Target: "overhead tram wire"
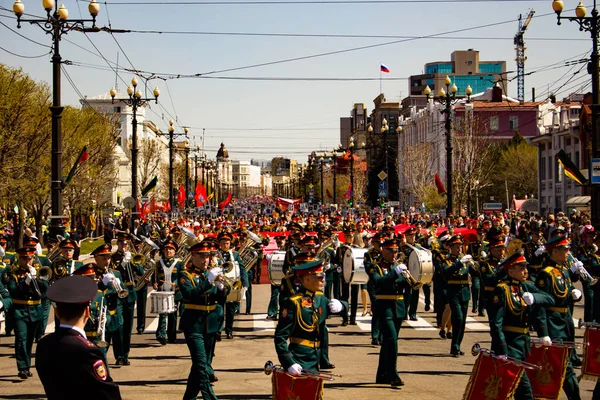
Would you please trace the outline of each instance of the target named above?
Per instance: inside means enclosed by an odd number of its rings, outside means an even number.
[[[28,59],[33,59],[45,57],[49,56],[52,53],[50,52],[35,56],[28,56],[16,53],[2,47],[0,47],[0,51],[1,50],[16,57],[18,57]]]
[[[147,6],[154,5],[181,5],[185,6],[198,5],[218,5],[222,6],[235,5],[332,5],[350,5],[354,4],[358,5],[395,4],[413,4],[417,3],[415,0],[286,0],[288,1],[278,0],[269,1],[265,0],[250,0],[246,1],[234,0],[217,1],[213,0],[197,1],[199,0],[183,1],[174,1],[168,2],[149,0],[151,1],[121,1],[120,2],[112,1],[104,2],[104,4],[119,5],[143,5]],[[442,4],[446,3],[450,4],[463,3],[516,3],[525,2],[529,3],[536,2],[546,2],[546,0],[419,0],[418,3],[422,3]]]

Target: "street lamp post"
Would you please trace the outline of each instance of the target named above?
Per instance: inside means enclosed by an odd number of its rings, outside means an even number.
[[[132,138],[131,149],[132,171],[132,196],[136,201],[136,205],[132,208],[131,222],[130,227],[133,227],[135,218],[138,213],[137,208],[137,182],[137,156],[138,152],[137,139],[137,109],[144,106],[153,99],[157,105],[160,90],[156,87],[153,92],[154,98],[143,98],[142,93],[138,88],[137,90],[138,81],[136,77],[131,79],[132,86],[128,86],[127,91],[129,98],[121,99],[116,99],[119,101],[124,103],[132,108]],[[116,89],[112,88],[110,92],[113,104],[115,101]]]
[[[319,162],[320,160],[320,183],[321,205],[325,204],[324,201],[324,180],[323,173],[324,161],[323,157],[320,157]]]
[[[560,16],[564,8],[564,4],[562,0],[553,0],[552,7],[557,15],[557,24],[561,26],[561,19],[578,22],[579,30],[589,32],[592,39],[592,50],[588,67],[588,71],[592,76],[592,116],[591,120],[592,128],[592,139],[591,160],[600,158],[600,134],[599,130],[600,126],[599,120],[600,96],[600,85],[599,68],[600,56],[598,50],[598,43],[600,27],[600,22],[599,13],[596,4],[596,0],[593,3],[593,9],[590,16],[586,17],[587,10],[580,1],[575,10],[576,16],[566,17]],[[591,200],[591,220],[592,224],[596,229],[600,229],[600,186],[592,184],[590,188]],[[590,170],[591,172],[594,164],[590,163]],[[589,173],[590,179],[593,173]]]
[[[185,191],[186,197],[184,200],[184,209],[188,206],[189,192],[190,194],[189,185],[189,180],[190,182],[189,173],[189,156],[190,150],[189,141],[190,140],[186,139],[184,147],[185,159]]]
[[[49,237],[55,238],[59,235],[64,236],[62,191],[64,184],[62,178],[62,140],[61,121],[63,109],[61,105],[61,66],[62,60],[59,49],[59,45],[62,35],[67,33],[71,30],[81,30],[85,32],[94,32],[99,31],[95,23],[100,7],[96,0],[91,0],[88,9],[92,19],[68,19],[68,11],[63,4],[59,9],[54,0],[43,0],[42,4],[47,13],[47,19],[21,19],[25,9],[21,0],[16,0],[13,6],[13,11],[17,17],[17,27],[21,29],[21,22],[27,22],[38,25],[45,32],[52,35],[53,99],[51,108],[52,122],[51,185],[51,213],[49,231]],[[85,28],[84,23],[92,22],[92,28]]]
[[[444,105],[444,109],[440,111],[445,117],[446,145],[446,174],[447,210],[447,214],[450,215],[453,213],[453,165],[452,156],[453,152],[452,141],[452,105],[457,101],[456,96],[458,89],[457,85],[452,83],[448,75],[445,80],[446,89],[442,88],[439,89],[437,100]],[[431,89],[427,85],[423,92],[427,97],[429,99],[431,95]],[[467,86],[465,92],[469,99],[472,92],[470,86]]]
[[[169,206],[172,211],[174,208],[173,183],[174,179],[174,138],[179,136],[183,136],[188,137],[188,128],[184,126],[184,133],[174,133],[175,129],[173,125],[174,121],[171,119],[169,122],[168,134],[169,140],[168,148],[169,146]]]

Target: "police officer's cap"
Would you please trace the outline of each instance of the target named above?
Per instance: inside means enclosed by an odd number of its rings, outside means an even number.
[[[210,253],[216,251],[216,247],[214,246],[214,242],[205,240],[204,241],[197,243],[190,247],[189,251],[191,254],[198,253]]]
[[[171,239],[168,239],[163,242],[163,250],[169,247],[175,249],[177,252],[178,248],[178,244],[175,241]]]
[[[83,304],[89,302],[95,297],[98,287],[94,280],[84,276],[68,276],[54,282],[48,290],[46,295],[48,299],[56,303],[73,304]]]

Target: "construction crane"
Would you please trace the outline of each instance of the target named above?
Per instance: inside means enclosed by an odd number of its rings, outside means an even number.
[[[514,38],[514,43],[516,51],[517,77],[517,81],[518,99],[521,105],[524,103],[524,72],[525,62],[527,58],[525,55],[525,49],[524,34],[535,12],[534,10],[531,10],[523,23],[521,14],[519,17],[519,29]]]

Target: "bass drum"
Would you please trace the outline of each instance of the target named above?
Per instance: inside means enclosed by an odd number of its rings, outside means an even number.
[[[342,267],[342,275],[344,282],[352,284],[366,284],[368,281],[368,276],[365,270],[364,263],[364,254],[369,250],[362,248],[347,248],[344,253]]]
[[[271,255],[271,257],[268,263],[268,276],[270,281],[272,285],[281,285],[282,281],[284,277],[283,266],[285,258],[286,252],[284,251],[274,251]]]
[[[409,254],[408,267],[409,271],[416,281],[422,284],[428,284],[432,282],[434,272],[434,268],[432,260],[432,254],[429,250],[419,246],[414,246],[408,245],[414,250]]]

